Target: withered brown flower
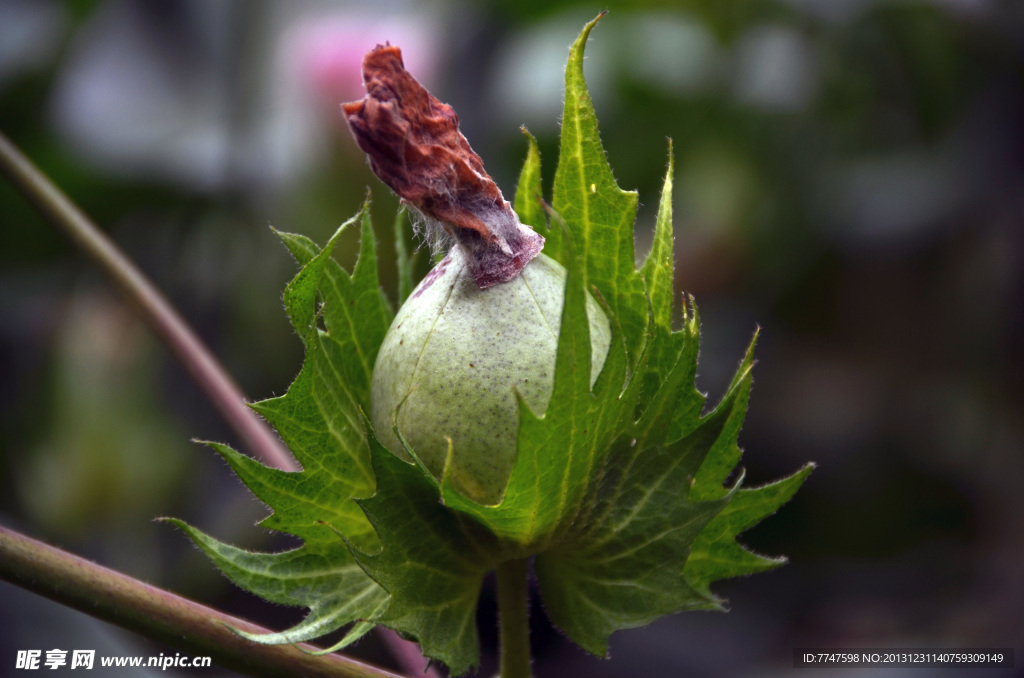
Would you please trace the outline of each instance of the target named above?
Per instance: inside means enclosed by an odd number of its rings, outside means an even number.
[[[342,105],[347,122],[360,148],[367,153],[373,172],[409,205],[428,218],[435,220],[461,245],[467,257],[467,269],[480,289],[511,280],[542,250],[544,239],[520,221],[498,187],[484,169],[482,161],[459,130],[459,119],[453,108],[435,98],[404,69],[400,48],[390,45],[379,45],[363,56],[363,78],[367,93],[363,99]]]

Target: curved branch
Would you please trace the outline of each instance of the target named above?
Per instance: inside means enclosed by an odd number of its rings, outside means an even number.
[[[244,395],[234,381],[157,288],[134,265],[105,234],[4,135],[0,132],[0,172],[20,190],[46,218],[73,240],[99,267],[133,304],[142,317],[196,381],[253,454],[267,465],[290,471],[298,470],[298,464],[270,428],[246,404]]]
[[[0,526],[0,578],[90,615],[158,640],[197,656],[208,656],[220,666],[255,676],[299,676],[345,678],[400,678],[395,674],[335,654],[323,655],[308,654],[317,649],[309,645],[257,645],[234,633],[229,627],[256,633],[267,633],[261,627],[204,606],[63,551]]]

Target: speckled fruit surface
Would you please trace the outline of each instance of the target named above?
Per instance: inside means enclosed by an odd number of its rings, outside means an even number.
[[[397,455],[407,458],[393,430],[394,414],[398,408],[397,423],[404,439],[437,478],[442,474],[450,437],[453,445],[452,476],[459,490],[479,503],[494,504],[501,499],[515,460],[519,414],[514,389],[518,389],[530,409],[537,414],[545,412],[551,396],[566,274],[562,266],[541,253],[514,280],[481,290],[469,278],[461,248],[455,247],[422,281],[398,313],[381,346],[374,369],[371,399],[371,420],[378,439]],[[592,347],[591,385],[595,381],[606,358],[610,342],[608,317],[588,294],[587,307]]]

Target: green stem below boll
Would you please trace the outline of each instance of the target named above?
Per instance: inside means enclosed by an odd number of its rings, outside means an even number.
[[[509,561],[499,565],[496,571],[500,634],[500,678],[528,678],[532,677],[529,637],[529,604],[528,559]]]

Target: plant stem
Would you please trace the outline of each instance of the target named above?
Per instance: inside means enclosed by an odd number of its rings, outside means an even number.
[[[528,559],[506,561],[496,569],[500,635],[500,678],[528,678],[532,675],[529,639],[529,606]]]
[[[0,526],[0,578],[8,581],[100,619],[146,635],[198,656],[209,656],[217,665],[255,676],[303,676],[357,678],[398,678],[395,674],[337,655],[313,655],[307,653],[317,649],[309,645],[257,645],[234,633],[229,627],[256,633],[267,632],[260,627],[198,604]]]
[[[246,404],[244,394],[212,354],[154,285],[82,211],[0,132],[0,172],[20,190],[46,218],[74,241],[110,279],[133,304],[138,312],[191,375],[253,454],[266,464],[286,471],[296,471],[300,467],[271,429]]]

